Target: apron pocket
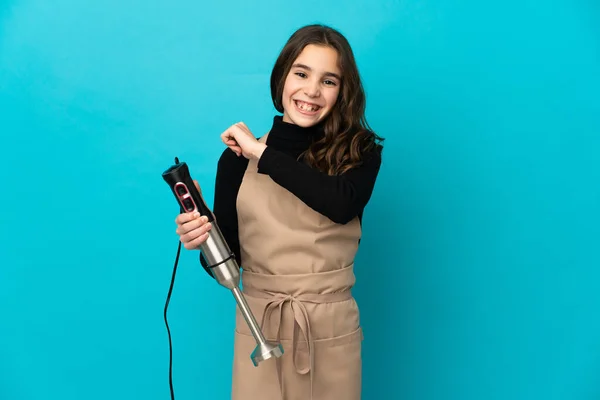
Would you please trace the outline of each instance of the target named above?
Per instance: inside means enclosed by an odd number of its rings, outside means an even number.
[[[241,333],[235,329],[234,352],[232,371],[231,400],[281,400],[281,390],[279,384],[277,366],[274,358],[261,362],[256,368],[251,360],[251,353],[256,348],[256,343],[252,335]]]
[[[360,327],[354,331],[348,334],[328,339],[316,340],[314,350],[314,369],[313,373],[314,391],[314,399],[333,399],[356,400],[361,399],[362,371],[362,361],[361,352],[363,336],[362,328]]]
[[[314,340],[313,396],[313,400],[339,399],[348,400],[360,400],[361,396],[362,374],[362,364],[361,349],[363,337],[363,332],[361,326],[354,331],[347,334],[329,338]],[[268,360],[255,367],[251,364],[250,355],[256,344],[253,337],[249,334],[235,329],[235,346],[233,388],[233,399],[254,399],[253,394],[260,393],[260,400],[280,399],[280,396],[275,359]],[[292,359],[293,355],[292,340],[281,339],[281,343],[284,348],[284,355],[282,359],[283,373],[283,378],[286,383],[286,400],[305,399],[310,400],[310,382],[308,374],[302,375],[297,373]],[[299,367],[307,366],[308,359],[306,343],[300,340],[297,345]]]

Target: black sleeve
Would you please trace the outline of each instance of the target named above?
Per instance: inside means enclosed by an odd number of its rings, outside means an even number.
[[[338,176],[330,176],[299,161],[288,155],[270,147],[266,148],[258,163],[259,173],[267,174],[277,183],[288,190],[314,210],[330,218],[333,222],[345,224],[352,220],[356,216],[361,214],[363,209],[370,199],[381,164],[381,153],[382,147],[378,146],[376,150],[365,155],[364,161],[362,165]]]
[[[236,202],[238,193],[248,161],[243,157],[238,157],[234,152],[227,148],[222,154],[218,161],[215,185],[214,201],[212,210],[217,222],[225,240],[234,254],[239,265],[241,265],[240,249]],[[212,276],[208,269],[208,265],[202,253],[200,253],[200,261],[205,270]]]

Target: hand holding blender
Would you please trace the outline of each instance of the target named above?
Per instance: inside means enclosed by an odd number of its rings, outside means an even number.
[[[185,162],[181,162],[176,158],[175,163],[162,174],[164,180],[170,187],[184,212],[177,217],[178,233],[181,237],[186,249],[192,249],[196,248],[201,250],[208,264],[209,270],[219,284],[231,290],[244,317],[257,343],[256,347],[250,356],[255,367],[261,362],[274,356],[279,358],[283,353],[283,347],[279,344],[268,342],[265,338],[252,312],[239,288],[240,278],[239,267],[235,257],[225,240],[212,213],[206,205],[199,192],[199,188],[190,176],[188,167]],[[197,211],[198,216],[194,216]]]

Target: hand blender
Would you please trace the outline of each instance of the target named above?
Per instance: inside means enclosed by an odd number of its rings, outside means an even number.
[[[212,213],[197,190],[190,175],[187,164],[175,158],[175,164],[168,168],[162,175],[163,179],[167,182],[182,208],[186,212],[198,211],[202,215],[207,216],[212,225],[208,238],[201,246],[201,250],[207,262],[210,271],[220,285],[231,290],[243,316],[248,325],[257,344],[251,355],[252,361],[255,367],[261,362],[274,356],[278,358],[282,356],[284,350],[280,344],[268,342],[265,338],[243,294],[239,289],[240,277],[239,267],[234,254],[230,249],[223,236]]]

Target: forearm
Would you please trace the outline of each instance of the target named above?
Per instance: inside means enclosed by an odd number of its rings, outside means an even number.
[[[237,157],[234,153],[229,150],[225,150],[219,159],[215,184],[215,192],[213,206],[213,213],[216,219],[216,224],[219,228],[227,244],[235,256],[238,265],[241,265],[240,246],[238,232],[237,210],[236,201],[238,192],[243,176],[248,161]],[[206,271],[209,272],[208,264],[202,253],[200,255],[200,262]]]
[[[267,147],[258,161],[259,173],[267,174],[277,183],[291,192],[311,208],[338,223],[346,223],[353,219],[364,207],[370,198],[379,169],[380,162],[379,158],[374,158],[364,165],[349,173],[338,176],[330,176],[303,163],[298,161],[286,154]]]

